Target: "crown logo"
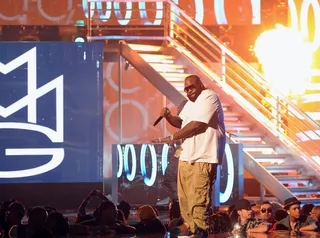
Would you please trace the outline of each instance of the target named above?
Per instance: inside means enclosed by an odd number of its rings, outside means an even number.
[[[5,75],[16,69],[26,63],[28,68],[27,77],[27,95],[6,107],[0,106],[0,116],[6,118],[23,108],[27,106],[27,123],[15,122],[0,122],[0,129],[13,129],[35,131],[45,135],[54,143],[61,143],[64,139],[64,131],[63,88],[63,75],[60,76],[37,89],[37,49],[35,47],[6,64],[0,63],[0,73]],[[6,148],[5,153],[6,156],[24,156],[31,155],[38,156],[51,155],[52,157],[48,163],[35,168],[13,171],[0,171],[0,178],[19,178],[33,176],[45,173],[55,168],[60,165],[64,158],[64,148]],[[56,126],[55,130],[41,125],[37,125],[37,100],[55,89],[56,101]]]

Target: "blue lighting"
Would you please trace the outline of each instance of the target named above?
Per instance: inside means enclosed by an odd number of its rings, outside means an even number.
[[[168,165],[168,156],[169,148],[170,148],[168,144],[164,144],[164,145],[162,149],[162,155],[161,157],[162,161],[161,159],[162,169],[162,174],[164,175]]]
[[[227,20],[225,13],[224,4],[224,0],[215,0],[214,3],[214,9],[216,17],[217,23],[220,24],[226,24],[228,23]]]
[[[82,0],[82,7],[85,17],[88,18],[89,14],[88,15],[89,10],[91,18],[97,11],[99,16],[99,20],[106,22],[112,17],[112,1],[105,2],[106,6],[104,10],[104,8],[101,1],[91,2],[89,8],[86,0]],[[163,21],[164,15],[164,6],[162,1],[156,2],[156,14],[154,22],[151,22],[148,16],[146,6],[146,2],[140,1],[138,4],[140,17],[144,25],[161,25]],[[120,2],[113,2],[114,14],[120,25],[128,25],[132,18],[133,6],[132,2],[126,2],[125,12],[125,17],[123,17],[120,8]],[[214,11],[218,25],[223,24],[228,24],[225,9],[225,0],[213,0],[214,7]],[[261,24],[261,0],[250,0],[251,4],[252,16],[252,24]],[[200,24],[203,24],[205,15],[204,14],[205,7],[204,4],[208,4],[203,0],[194,0],[195,8],[195,16],[191,16]],[[179,16],[179,10],[173,7],[173,20],[178,23],[180,23]],[[179,0],[171,0],[177,5],[179,5]]]
[[[195,9],[196,13],[195,15],[195,19],[199,24],[203,24],[204,16],[204,5],[203,0],[196,0],[195,3]]]
[[[150,144],[144,144],[141,146],[140,157],[140,170],[142,177],[143,175],[145,185],[149,186],[153,186],[157,178],[157,156],[156,151],[154,145]],[[131,144],[127,144],[124,148],[124,152],[122,152],[121,145],[117,145],[118,155],[119,160],[118,165],[117,178],[121,178],[123,167],[125,172],[126,176],[129,181],[133,181],[135,179],[137,171],[137,167],[136,148]],[[227,166],[228,175],[227,180],[227,184],[224,192],[220,192],[220,202],[223,203],[227,202],[230,198],[233,190],[235,176],[233,156],[231,150],[230,145],[226,143],[225,151]],[[163,175],[164,175],[168,165],[168,156],[170,148],[168,144],[164,144],[161,151],[161,170]],[[146,151],[148,147],[150,149],[152,166],[150,178],[147,177],[146,158]],[[131,153],[132,165],[131,174],[129,170],[129,150]]]
[[[148,15],[146,11],[146,3],[144,2],[139,2],[140,17],[143,19],[145,19],[144,24],[145,25],[161,25],[162,20],[163,16],[163,2],[156,2],[156,19],[153,23],[148,20]]]
[[[225,148],[225,152],[227,161],[227,167],[228,175],[226,188],[224,192],[220,192],[220,203],[224,203],[229,200],[230,196],[231,196],[234,185],[234,170],[233,157],[230,146],[227,142]]]
[[[126,2],[126,10],[125,19],[123,20],[119,20],[123,18],[120,9],[120,3],[118,2],[114,2],[114,4],[115,14],[118,19],[119,24],[122,25],[127,25],[129,23],[132,16],[132,2]]]
[[[99,14],[99,19],[103,21],[104,22],[106,22],[110,19],[111,15],[112,2],[107,2],[106,5],[106,12],[107,13],[103,14],[103,9],[102,2],[91,2],[90,5],[90,15],[92,18],[96,10]],[[82,7],[86,18],[87,18],[89,17],[88,10],[89,12],[88,7],[87,0],[82,0]]]
[[[252,24],[261,24],[261,0],[251,0],[252,12]],[[288,3],[290,6],[290,1]]]
[[[81,43],[85,42],[85,39],[82,37],[76,37],[74,40],[74,42]]]
[[[117,174],[117,178],[120,178],[121,175],[123,170],[123,155],[121,147],[122,146],[118,144],[117,147],[118,152],[118,156],[119,166]]]
[[[148,186],[152,186],[154,183],[156,179],[157,171],[157,157],[154,146],[149,144],[143,144],[141,148],[140,161],[141,172],[144,179],[145,184]],[[145,161],[146,157],[146,151],[147,147],[149,147],[151,153],[152,165],[152,169],[151,176],[149,179],[147,176]]]
[[[125,146],[124,157],[124,168],[126,175],[126,176],[129,181],[133,181],[134,177],[135,179],[136,171],[136,154],[134,146],[132,144],[128,144]],[[129,150],[131,150],[132,158],[132,165],[131,172],[129,175],[129,169],[128,160]]]
[[[179,10],[176,8],[174,8],[173,13],[174,11],[174,15],[173,20],[178,23],[182,22],[179,20],[180,13],[179,15]],[[177,6],[179,4],[179,0],[173,0],[173,1]]]

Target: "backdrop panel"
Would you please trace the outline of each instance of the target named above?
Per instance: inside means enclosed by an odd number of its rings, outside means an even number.
[[[0,161],[0,183],[43,183],[102,182],[102,103],[103,94],[102,75],[102,44],[96,43],[1,43],[0,50]]]

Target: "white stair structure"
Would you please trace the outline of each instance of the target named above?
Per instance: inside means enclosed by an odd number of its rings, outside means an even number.
[[[183,81],[186,76],[192,73],[199,74],[208,86],[219,94],[224,107],[226,127],[231,142],[244,144],[244,168],[251,174],[269,191],[282,202],[290,196],[296,196],[304,203],[310,202],[316,204],[320,204],[320,167],[319,162],[320,145],[316,139],[320,137],[318,133],[320,129],[319,125],[267,82],[263,78],[254,68],[244,61],[180,9],[171,1],[148,0],[148,2],[162,2],[164,6],[167,24],[163,25],[164,37],[156,37],[145,32],[143,36],[118,35],[115,39],[131,40],[162,40],[167,44],[163,46],[131,44],[126,45],[139,54],[138,61],[145,61],[179,92],[183,93]],[[114,39],[112,35],[100,36],[94,35],[95,29],[91,24],[89,28],[90,32],[89,40],[107,40]],[[117,0],[117,2],[140,2],[136,0]],[[170,97],[172,90],[164,95]]]

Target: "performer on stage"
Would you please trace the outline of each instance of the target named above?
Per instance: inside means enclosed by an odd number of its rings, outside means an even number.
[[[216,179],[217,165],[221,163],[223,158],[226,139],[225,133],[224,116],[222,106],[219,98],[217,94],[211,90],[205,88],[198,75],[191,75],[185,78],[184,85],[184,89],[189,100],[185,105],[179,116],[173,116],[168,108],[163,108],[160,114],[173,126],[181,129],[169,138],[162,138],[158,142],[173,144],[174,141],[183,139],[182,148],[182,153],[179,160],[178,171],[178,196],[181,212],[187,229],[179,235],[199,235],[206,238],[208,229],[207,218],[208,213],[211,203],[211,188]]]

